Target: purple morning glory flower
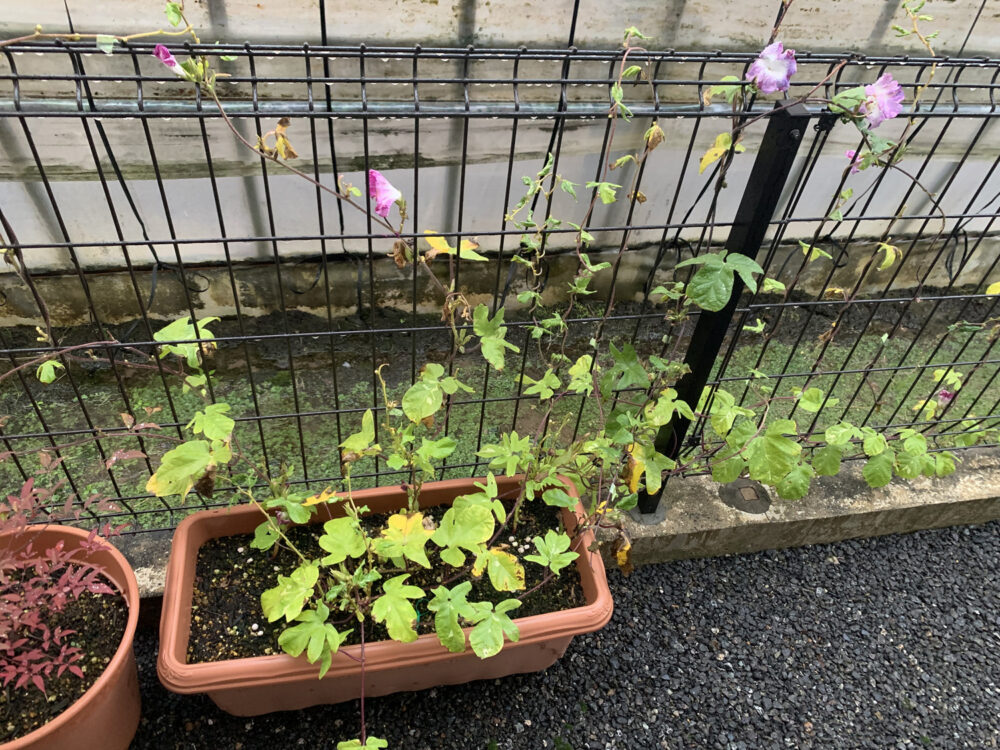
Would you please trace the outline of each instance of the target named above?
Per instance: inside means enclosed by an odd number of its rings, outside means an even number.
[[[180,65],[167,47],[162,44],[157,44],[152,54],[156,58],[177,75],[186,79],[191,80],[189,73]]]
[[[850,173],[855,174],[859,172],[859,168],[860,160],[857,156],[857,150],[850,149],[845,151],[845,155],[850,161]]]
[[[902,88],[898,82],[894,80],[890,74],[886,74],[877,79],[876,83],[865,86],[866,100],[861,103],[860,110],[865,116],[869,128],[874,129],[884,121],[895,117],[901,113],[904,96]]]
[[[765,48],[747,71],[746,78],[752,81],[759,91],[763,93],[772,93],[789,90],[789,78],[797,72],[797,64],[795,58],[795,51],[791,49],[785,50],[781,42],[775,42]]]
[[[391,185],[387,179],[377,170],[369,170],[369,195],[375,202],[375,213],[382,217],[387,218],[393,204],[402,198],[401,192]]]
[[[939,405],[943,407],[950,403],[954,399],[956,394],[946,389],[942,389],[935,395]]]

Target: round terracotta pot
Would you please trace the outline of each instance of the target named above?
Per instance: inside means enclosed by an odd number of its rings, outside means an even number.
[[[613,604],[600,554],[589,550],[594,540],[592,532],[574,536],[578,517],[571,509],[563,509],[564,522],[581,556],[576,560],[586,604],[561,611],[514,619],[521,633],[518,643],[506,642],[500,654],[482,660],[470,650],[453,654],[443,647],[435,634],[425,634],[409,644],[386,640],[365,645],[365,669],[362,677],[359,645],[341,649],[355,659],[338,653],[323,680],[318,679],[318,666],[284,654],[189,664],[187,653],[198,548],[211,539],[253,532],[262,519],[256,507],[244,505],[195,513],[182,521],[175,532],[165,581],[157,668],[161,682],[172,691],[183,694],[206,693],[223,710],[236,715],[247,716],[357,699],[362,694],[369,697],[544,670],[560,658],[575,635],[596,631],[611,619]],[[474,478],[425,483],[420,496],[421,508],[450,503],[459,495],[476,491]],[[354,492],[355,501],[376,513],[392,512],[406,505],[406,493],[398,485]],[[517,479],[502,477],[497,479],[501,491],[514,485]],[[575,497],[575,490],[569,482],[564,489]],[[320,512],[331,513],[331,505]]]
[[[128,617],[125,633],[117,650],[103,673],[84,695],[53,720],[25,736],[0,745],[0,750],[124,750],[129,747],[137,728],[140,716],[140,700],[137,669],[133,651],[133,642],[138,620],[139,606],[139,590],[134,573],[124,556],[109,543],[104,549],[86,556],[86,561],[103,567],[104,573],[126,600]],[[29,531],[36,551],[54,547],[62,539],[67,550],[75,549],[90,536],[87,531],[66,526],[50,525]],[[0,535],[0,547],[8,542],[9,535]]]

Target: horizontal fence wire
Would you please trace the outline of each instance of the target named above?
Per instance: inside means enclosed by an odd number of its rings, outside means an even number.
[[[532,206],[537,214],[577,222],[604,164],[634,150],[654,118],[667,137],[638,173],[635,193],[593,213],[594,259],[622,259],[568,322],[570,349],[583,353],[593,335],[648,355],[684,357],[697,314],[678,328],[666,321],[651,292],[686,258],[723,249],[765,124],[749,128],[717,201],[712,200],[718,165],[699,171],[699,158],[731,121],[730,105],[705,95],[727,75],[743,76],[757,53],[655,51],[631,53],[629,62],[649,65],[649,79],[624,85],[632,123],[619,122],[612,142],[608,114],[623,51],[239,44],[177,46],[175,54],[205,54],[219,72],[218,93],[233,130],[253,142],[287,117],[298,169],[330,188],[342,177],[364,188],[367,170],[379,169],[405,194],[410,220],[399,236],[420,246],[427,232],[476,241],[485,264],[455,258],[458,288],[507,315],[508,339],[520,347],[500,374],[472,354],[449,358],[452,330],[440,320],[440,299],[414,265],[399,269],[389,256],[395,236],[374,228],[366,216],[241,147],[215,107],[194,85],[171,76],[143,42],[117,45],[109,56],[82,42],[35,42],[0,49],[0,211],[39,295],[46,299],[61,347],[103,342],[66,357],[58,380],[44,387],[26,367],[0,384],[0,473],[9,487],[32,476],[40,452],[65,459],[55,473],[76,496],[110,495],[134,533],[174,527],[190,510],[227,503],[225,493],[159,500],[144,490],[160,454],[178,441],[200,401],[157,355],[154,333],[171,319],[216,317],[212,350],[206,350],[209,399],[231,403],[241,449],[258,457],[271,477],[287,468],[293,485],[309,492],[343,484],[337,444],[357,429],[366,410],[384,411],[376,370],[381,367],[391,398],[398,398],[427,361],[443,362],[475,392],[455,396],[441,427],[460,447],[436,472],[441,478],[485,473],[478,451],[506,430],[539,430],[538,399],[523,394],[522,381],[545,371],[518,295],[527,282],[516,262],[523,233],[504,220],[522,186],[552,156],[556,171],[579,185],[580,204],[563,194]],[[776,407],[816,435],[843,418],[881,429],[918,429],[940,450],[997,442],[1000,411],[999,297],[984,290],[1000,277],[998,108],[1000,59],[899,57],[800,52],[789,96],[830,97],[890,72],[919,107],[883,127],[886,137],[906,137],[904,169],[847,174],[846,150],[859,148],[859,136],[813,101],[805,104],[813,118],[758,257],[767,275],[786,284],[785,294],[744,293],[709,382],[748,404],[807,385],[822,388],[830,399],[820,415]],[[29,289],[7,273],[0,287],[0,362],[10,370],[54,350],[36,340],[41,317]],[[574,230],[565,223],[546,231],[546,293],[556,298],[574,272]],[[566,398],[551,427],[571,437],[596,428],[594,400]],[[369,457],[353,473],[354,487],[403,482],[407,475]],[[712,432],[699,422],[688,434],[689,445],[712,444]],[[830,259],[810,262],[801,245],[823,249]],[[747,115],[766,115],[775,103],[757,99]],[[899,249],[899,259],[884,265],[884,243]],[[629,185],[634,164],[611,175]],[[850,199],[835,200],[845,184],[854,188]],[[131,424],[157,424],[136,434]]]

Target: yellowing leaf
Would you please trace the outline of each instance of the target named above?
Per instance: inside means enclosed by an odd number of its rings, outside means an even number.
[[[494,588],[498,591],[508,591],[523,590],[525,586],[525,572],[523,567],[515,556],[498,548],[491,548],[478,555],[473,567],[473,575],[480,576],[485,569]]]
[[[628,537],[624,534],[615,541],[614,546],[616,561],[623,574],[627,576],[635,569],[631,561],[631,543]]]
[[[634,443],[629,446],[627,450],[629,454],[628,463],[626,470],[627,481],[630,492],[637,492],[639,483],[645,470],[645,463],[640,455],[636,456],[639,451]]]
[[[829,259],[833,257],[828,253],[820,248],[800,240],[799,244],[803,254],[807,256],[809,261],[814,261],[821,257]]]
[[[440,253],[451,255],[455,254],[455,248],[449,245],[445,238],[437,232],[430,230],[425,230],[425,239],[432,249],[432,252],[427,253],[427,260],[431,259]],[[486,261],[489,259],[475,251],[479,247],[479,243],[472,240],[462,239],[460,243],[459,257],[464,260],[477,261]]]
[[[879,245],[879,249],[884,251],[884,257],[878,267],[878,270],[884,270],[892,266],[895,262],[897,258],[901,256],[901,252],[897,247],[880,241]]]
[[[148,480],[146,490],[159,497],[173,495],[186,496],[196,481],[215,464],[209,441],[193,440],[181,444],[164,454],[159,468]]]
[[[328,487],[318,494],[312,496],[303,501],[302,505],[306,507],[329,502],[330,498],[335,498],[337,494]]]
[[[1000,295],[1000,282],[995,282],[987,287],[986,294],[989,295]]]
[[[730,133],[726,132],[718,135],[715,140],[713,146],[706,151],[701,160],[699,166],[699,174],[703,173],[707,167],[724,156],[726,152],[732,148],[732,138]]]
[[[388,518],[387,526],[382,530],[382,535],[375,543],[375,550],[378,554],[390,559],[405,558],[415,562],[425,568],[431,567],[426,555],[424,547],[434,532],[425,528],[423,524],[423,514],[418,512],[411,515],[401,511]]]

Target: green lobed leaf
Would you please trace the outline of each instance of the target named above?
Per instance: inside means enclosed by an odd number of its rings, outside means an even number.
[[[459,622],[459,618],[470,620],[475,615],[475,610],[467,600],[467,596],[472,587],[471,581],[466,581],[449,590],[443,586],[439,586],[432,591],[434,596],[427,605],[429,610],[435,613],[434,622],[439,641],[451,652],[456,653],[464,651],[466,646],[465,635]]]
[[[593,390],[593,380],[591,371],[593,363],[593,358],[591,354],[586,354],[579,357],[573,365],[569,368],[568,373],[570,377],[570,381],[567,387],[570,392],[584,394],[589,396]]]
[[[516,431],[501,434],[501,444],[484,444],[476,455],[489,460],[489,468],[494,470],[503,468],[507,476],[513,476],[518,473],[519,465],[530,457],[531,449],[531,435],[520,437]]]
[[[383,584],[384,594],[376,599],[372,607],[371,613],[375,622],[384,622],[391,638],[401,642],[411,642],[417,639],[418,635],[414,628],[418,616],[410,601],[424,597],[424,590],[418,587],[404,584],[410,574],[404,574],[390,579]]]
[[[270,623],[283,618],[289,623],[300,615],[308,601],[313,595],[315,586],[319,576],[319,564],[315,560],[302,564],[288,576],[279,575],[277,585],[261,594],[261,608]]]
[[[366,552],[367,548],[364,534],[357,520],[349,517],[333,518],[323,524],[324,533],[318,540],[319,546],[329,554],[321,560],[324,565],[336,565],[349,558],[355,558],[363,556]]]
[[[189,367],[197,369],[201,363],[201,353],[204,341],[214,339],[214,334],[206,327],[211,323],[219,321],[219,317],[207,317],[197,321],[197,332],[189,317],[184,317],[171,322],[153,334],[153,340],[160,342],[182,342],[187,341],[191,343],[184,343],[164,344],[159,346],[161,359],[169,354],[174,354],[186,360]]]
[[[539,554],[526,555],[525,559],[546,567],[555,574],[570,564],[579,556],[577,552],[569,550],[571,543],[570,537],[564,532],[557,532],[553,530],[548,530],[544,538],[536,535],[532,540]]]
[[[739,77],[732,75],[722,76],[720,81],[727,82],[714,85],[709,88],[709,97],[719,94],[723,94],[729,104],[733,103],[735,97],[742,93],[743,83]]]
[[[577,498],[570,495],[561,487],[556,487],[543,491],[542,496],[543,502],[551,507],[575,508],[578,502]]]
[[[520,606],[521,602],[515,599],[508,599],[495,606],[487,602],[478,602],[474,604],[475,610],[471,618],[473,622],[477,623],[470,633],[469,642],[476,655],[483,659],[496,655],[502,650],[505,635],[513,642],[517,642],[519,638],[518,628],[506,613]]]
[[[825,432],[825,441],[831,445],[843,446],[848,444],[854,439],[862,438],[862,434],[858,428],[846,422],[842,422],[837,425],[829,427]]]
[[[340,632],[331,624],[327,622],[330,614],[329,608],[320,601],[315,610],[305,610],[295,619],[299,624],[285,629],[279,636],[278,643],[284,652],[296,658],[306,651],[307,660],[311,663],[321,662],[319,676],[320,680],[329,669],[332,658],[351,631]]]
[[[864,428],[863,433],[864,433],[863,446],[864,452],[870,457],[878,455],[889,450],[888,442],[883,434],[875,432],[869,428]]]
[[[918,456],[927,452],[928,445],[926,438],[923,434],[911,429],[902,431],[900,434],[905,452],[914,456]]]
[[[726,443],[733,449],[738,449],[742,448],[757,434],[758,430],[756,422],[751,419],[744,417],[738,417],[734,422],[732,427],[725,436]]]
[[[633,386],[646,388],[649,384],[650,379],[635,349],[631,343],[626,343],[620,351],[613,343],[609,343],[609,350],[614,362],[610,375],[619,378],[613,387],[617,390],[622,390]]]
[[[451,436],[445,436],[436,440],[430,440],[426,438],[421,438],[421,444],[414,454],[417,466],[423,470],[428,477],[432,477],[436,470],[433,461],[445,459],[453,453],[457,446],[457,442]]]
[[[266,521],[255,527],[254,538],[250,544],[251,548],[257,549],[265,551],[271,549],[280,536],[271,521]]]
[[[225,441],[229,439],[235,426],[235,421],[225,414],[230,411],[230,405],[226,403],[214,403],[206,406],[203,411],[198,411],[186,426],[197,434],[202,434],[210,440],[220,440]]]
[[[586,185],[587,188],[596,188],[601,202],[606,205],[613,203],[617,200],[616,195],[616,190],[622,187],[620,185],[608,182],[603,182],[589,181]]]
[[[97,48],[102,52],[109,55],[113,53],[114,46],[116,42],[115,36],[100,34],[96,36],[95,41]]]
[[[502,371],[504,367],[504,354],[506,349],[510,349],[516,353],[521,352],[519,348],[505,340],[506,328],[504,324],[504,308],[500,308],[494,317],[490,320],[488,308],[483,303],[475,308],[473,315],[473,329],[475,334],[480,337],[483,356],[497,371]]]
[[[478,555],[482,550],[482,545],[492,537],[495,527],[493,512],[489,504],[462,504],[457,507],[453,506],[446,511],[438,527],[433,533],[431,540],[440,547],[445,548],[440,557],[455,568],[465,564],[465,556],[461,548]]]
[[[764,275],[763,268],[754,260],[747,256],[737,253],[728,253],[725,259],[726,265],[738,274],[746,286],[752,293],[756,293],[757,289],[757,283],[754,275]]]
[[[785,291],[785,285],[776,279],[773,279],[769,277],[765,277],[763,283],[760,288],[761,293],[766,294],[774,293],[776,294],[780,294]]]
[[[371,447],[375,437],[374,415],[370,408],[364,414],[362,420],[362,429],[357,433],[352,434],[341,443],[340,447],[347,451],[360,454],[366,451]]]
[[[904,450],[896,454],[894,468],[897,475],[905,479],[913,479],[919,477],[924,471],[924,463],[923,459],[926,454],[913,454],[909,453]]]
[[[522,377],[523,382],[530,384],[524,391],[524,395],[537,395],[540,401],[544,401],[552,397],[557,389],[561,388],[562,384],[558,376],[554,373],[553,369],[549,368],[540,380],[535,380],[527,376]]]
[[[798,406],[804,410],[811,413],[816,413],[825,407],[834,407],[839,403],[839,399],[830,397],[824,401],[826,395],[819,388],[811,387],[799,394],[798,402]]]
[[[736,399],[734,395],[723,389],[708,386],[703,389],[696,411],[703,414],[708,412],[710,416],[709,421],[714,431],[721,437],[726,437],[739,417],[750,417],[755,416],[751,410],[736,405]],[[749,434],[757,431],[755,427]]]
[[[827,252],[822,249],[800,240],[799,244],[803,254],[807,256],[809,262],[821,258],[832,259],[832,256]]]

